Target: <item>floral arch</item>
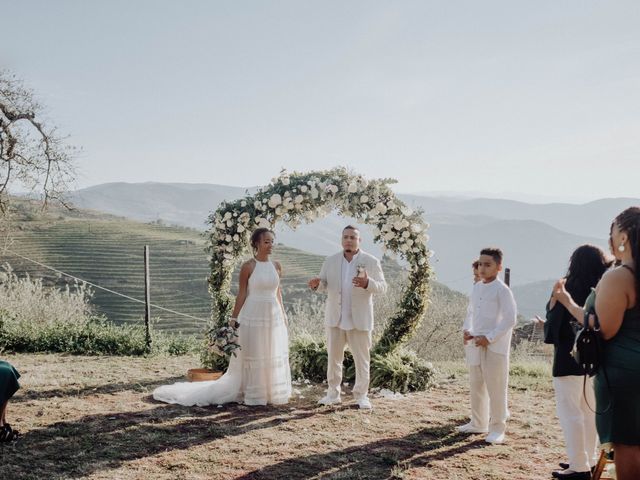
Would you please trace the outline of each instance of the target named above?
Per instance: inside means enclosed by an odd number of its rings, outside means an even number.
[[[213,298],[213,316],[214,328],[226,326],[234,302],[229,292],[233,270],[239,259],[248,253],[250,233],[257,227],[273,228],[280,221],[294,229],[303,222],[309,223],[334,211],[374,227],[374,242],[381,243],[384,250],[396,254],[409,263],[409,275],[396,311],[373,349],[373,354],[383,356],[391,353],[414,333],[424,315],[428,302],[428,288],[431,270],[427,261],[431,254],[427,247],[426,225],[419,211],[413,211],[395,196],[389,185],[396,182],[392,179],[369,180],[360,175],[351,173],[345,168],[336,168],[331,170],[289,173],[283,170],[277,178],[254,194],[231,202],[223,202],[209,218],[210,229],[207,248],[211,256],[210,292]]]

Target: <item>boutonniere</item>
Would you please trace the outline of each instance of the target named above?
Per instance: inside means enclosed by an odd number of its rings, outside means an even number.
[[[361,263],[357,265],[357,276],[360,277],[365,277],[366,275],[366,268],[364,264]]]

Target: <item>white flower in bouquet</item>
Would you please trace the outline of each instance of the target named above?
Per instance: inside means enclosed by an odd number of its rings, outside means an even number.
[[[231,235],[227,234],[225,238],[225,241],[228,243],[230,243],[233,239]]]
[[[338,192],[339,190],[339,188],[335,185],[331,184],[326,187],[326,189],[327,191],[332,193],[334,194]]]
[[[358,187],[356,183],[350,183],[347,189],[348,193],[354,193],[358,192]]]
[[[226,226],[228,227],[232,227],[234,225],[235,221],[233,219],[229,219],[228,221],[227,219]]]
[[[385,241],[390,241],[394,239],[395,238],[395,234],[392,232],[387,232],[383,237]]]
[[[369,197],[366,195],[361,195],[360,198],[360,202],[363,203],[367,203],[369,201]]]
[[[237,327],[235,328],[231,326],[222,326],[224,327],[214,328],[209,331],[209,347],[212,352],[220,356],[230,357],[231,355],[236,356],[236,350],[241,348],[237,341],[238,337],[237,332]]]
[[[300,187],[300,191],[303,193],[306,193],[308,191],[308,187],[307,185],[303,185]]]
[[[290,183],[290,178],[287,176],[281,178],[281,181],[284,186],[288,186]]]
[[[302,203],[304,199],[303,195],[297,195],[294,200],[295,203],[298,204]]]
[[[427,260],[426,259],[425,257],[420,257],[418,260],[418,264],[421,266],[425,264]]]
[[[257,201],[254,201],[254,207],[259,210],[260,209],[262,208],[262,202],[258,201],[260,200],[255,200]]]
[[[404,230],[402,233],[402,237],[405,238],[409,238],[411,234],[408,230]]]
[[[319,195],[319,192],[315,187],[311,189],[311,196],[313,200],[317,199]]]
[[[232,213],[228,211],[227,211],[222,219],[224,221],[226,221],[232,218]]]
[[[245,227],[239,224],[237,227],[237,232],[240,233],[241,233],[245,231]]]
[[[240,240],[240,237],[237,233],[233,235],[233,239],[236,243],[237,242]]]
[[[274,208],[275,208],[282,203],[282,198],[279,194],[275,193],[270,198],[268,202],[269,207]]]
[[[247,204],[246,200],[242,200],[240,203],[240,205],[243,209],[244,208],[248,205]]]

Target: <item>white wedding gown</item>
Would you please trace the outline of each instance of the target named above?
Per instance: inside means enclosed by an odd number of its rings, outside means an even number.
[[[291,392],[291,378],[288,354],[288,334],[281,307],[277,299],[277,291],[279,284],[279,276],[272,262],[268,261],[263,262],[257,261],[248,281],[248,295],[238,317],[239,326],[238,339],[241,348],[236,350],[236,356],[231,356],[229,366],[225,374],[217,380],[201,382],[181,382],[157,388],[153,393],[154,399],[168,403],[190,406],[196,405],[201,406],[234,402],[241,402],[247,405],[283,404],[288,402]]]

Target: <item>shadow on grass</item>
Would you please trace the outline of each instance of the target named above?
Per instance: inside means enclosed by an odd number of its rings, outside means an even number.
[[[292,458],[248,473],[234,480],[301,479],[326,479],[330,478],[343,479],[381,479],[402,477],[401,471],[409,468],[426,466],[435,461],[449,459],[473,449],[488,446],[483,440],[468,441],[468,436],[455,431],[456,423],[425,428],[403,437],[382,439],[371,443],[310,456]]]
[[[175,376],[161,379],[152,379],[136,382],[126,382],[114,383],[97,386],[86,386],[79,388],[70,387],[46,390],[26,390],[17,394],[10,402],[16,403],[33,400],[41,400],[59,397],[83,397],[102,394],[111,394],[126,391],[147,392],[149,387],[172,383],[180,381],[185,381],[183,376]]]
[[[9,449],[0,449],[0,478],[41,479],[69,479],[85,477],[96,471],[102,472],[117,468],[124,463],[174,450],[184,450],[222,438],[240,435],[255,430],[272,428],[287,422],[327,413],[314,407],[291,409],[291,405],[279,406],[253,407],[232,404],[220,409],[213,407],[195,407],[187,408],[173,405],[157,404],[157,406],[142,411],[88,415],[72,421],[57,422],[47,427],[26,432],[20,437],[20,441]]]

